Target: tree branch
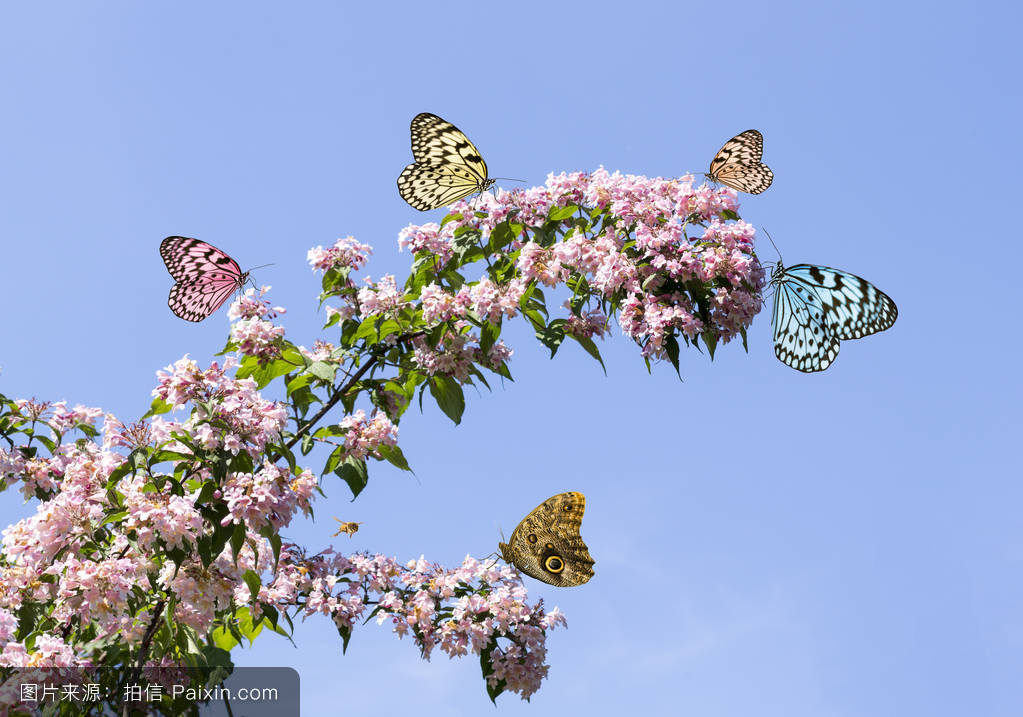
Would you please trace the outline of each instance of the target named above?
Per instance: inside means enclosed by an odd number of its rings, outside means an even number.
[[[365,374],[369,369],[378,364],[381,358],[381,354],[374,354],[365,364],[356,371],[342,387],[338,389],[313,417],[306,422],[302,427],[298,429],[291,439],[284,444],[286,448],[290,449],[320,420],[343,398]],[[410,340],[425,335],[426,331],[419,331],[408,334],[403,334],[397,338],[396,343]]]
[[[129,684],[137,683],[139,677],[147,656],[149,649],[157,628],[160,622],[165,604],[165,599],[160,599],[155,608],[150,624],[147,629],[140,647],[138,658],[128,683]]]
[[[360,369],[353,374],[348,382],[336,391],[333,395],[309,421],[297,431],[291,439],[284,446],[289,449],[335,406],[363,375],[378,362],[379,356],[374,355]]]

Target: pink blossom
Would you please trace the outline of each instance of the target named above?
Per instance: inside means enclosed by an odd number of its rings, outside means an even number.
[[[240,318],[249,320],[254,319],[273,319],[279,314],[283,314],[287,311],[281,307],[271,307],[270,302],[261,298],[270,290],[270,286],[264,285],[259,290],[257,298],[255,289],[250,287],[241,295],[234,300],[230,306],[228,313],[229,318],[234,321]]]
[[[474,284],[466,286],[459,290],[458,295],[459,303],[470,305],[477,316],[495,323],[499,322],[502,316],[512,317],[516,316],[519,310],[519,301],[525,290],[525,282],[518,280],[513,281],[507,285],[500,286],[487,279],[482,279]]]
[[[368,420],[364,410],[360,409],[341,420],[340,427],[345,430],[345,456],[362,460],[369,454],[380,458],[379,447],[384,446],[397,446],[398,434],[398,428],[383,412],[376,413]]]
[[[252,318],[239,320],[232,324],[231,331],[231,341],[238,345],[238,351],[244,355],[257,356],[263,358],[272,358],[280,355],[280,342],[285,333],[285,328],[261,319]]]
[[[454,318],[463,316],[469,304],[469,297],[460,293],[456,295],[443,289],[435,283],[431,283],[423,288],[421,292],[421,302],[424,320],[429,324],[444,322]]]
[[[372,250],[370,246],[356,241],[352,236],[337,239],[333,247],[324,250],[321,245],[308,251],[307,258],[312,267],[321,271],[348,269],[357,270],[364,267]]]
[[[358,300],[362,315],[367,316],[394,311],[406,306],[408,302],[404,300],[404,292],[397,287],[395,277],[391,275],[386,275],[375,285],[367,276],[365,280],[369,286],[358,291]]]
[[[437,224],[432,222],[421,225],[410,224],[399,232],[399,248],[403,249],[408,248],[414,253],[424,252],[432,254],[438,258],[441,264],[446,263],[453,255],[452,239],[454,227],[449,224],[442,228]]]

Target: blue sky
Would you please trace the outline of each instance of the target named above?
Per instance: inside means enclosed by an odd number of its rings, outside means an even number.
[[[101,406],[128,422],[146,411],[155,371],[187,353],[204,364],[226,341],[226,311],[196,326],[179,320],[165,308],[171,282],[156,251],[163,237],[177,233],[210,241],[251,267],[283,307],[290,339],[311,346],[323,324],[305,251],[349,234],[375,247],[368,274],[404,273],[411,258],[396,249],[399,229],[443,215],[413,211],[396,193],[395,177],[410,160],[408,122],[419,111],[438,113],[464,130],[486,157],[492,175],[542,183],[547,173],[597,168],[665,177],[703,170],[725,139],[752,126],[761,130],[775,183],[764,195],[743,198],[742,217],[771,231],[787,262],[837,266],[867,278],[897,301],[900,319],[884,334],[845,343],[836,364],[820,375],[802,375],[778,363],[771,350],[769,306],[754,322],[748,354],[729,344],[715,358],[685,353],[681,383],[666,364],[647,373],[635,347],[617,333],[602,345],[608,374],[573,344],[552,361],[522,323],[508,329],[515,381],[470,398],[463,424],[455,428],[433,405],[402,420],[400,442],[418,477],[373,465],[368,489],[352,504],[346,487],[329,478],[315,521],[293,526],[291,537],[315,550],[330,544],[457,564],[467,552],[481,558],[534,506],[557,491],[580,490],[588,497],[583,534],[596,561],[593,581],[563,590],[527,579],[532,594],[565,611],[569,627],[549,636],[550,677],[530,704],[502,696],[500,714],[665,714],[788,717],[1019,715],[1023,712],[1023,492],[1019,478],[1020,388],[1015,206],[1020,188],[1019,7],[1006,3],[515,3],[364,4],[311,2],[289,6],[263,3],[9,3],[0,8],[0,232],[4,306],[0,393]],[[414,647],[373,624],[357,630],[344,658],[334,628],[316,619],[298,627],[297,648],[271,635],[233,656],[239,665],[293,665],[301,673],[305,712],[489,714],[476,660],[421,662]],[[3,525],[29,513],[16,494],[3,494]],[[355,538],[332,538],[334,516],[364,522]]]

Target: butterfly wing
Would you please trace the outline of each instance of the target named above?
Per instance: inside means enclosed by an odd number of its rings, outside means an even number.
[[[785,364],[797,370],[808,373],[825,370],[837,357],[840,347],[840,340],[830,332],[827,325],[822,301],[812,289],[795,280],[790,279],[782,269],[779,278],[772,278],[775,288],[772,318],[773,340],[776,357]]]
[[[240,276],[242,272],[237,262],[224,252],[210,244],[193,238],[177,236],[170,236],[163,240],[160,247],[160,253],[171,276],[179,282],[211,272],[219,271]]]
[[[397,180],[400,195],[414,208],[424,211],[448,205],[462,198],[484,190],[484,185],[470,172],[459,166],[412,164],[406,167]]]
[[[219,272],[179,282],[172,287],[168,300],[168,305],[174,314],[187,321],[200,322],[218,310],[233,293],[243,285],[247,275],[236,276]]]
[[[752,129],[741,133],[727,141],[711,162],[708,177],[714,181],[719,182],[740,191],[752,194],[763,193],[773,182],[773,171],[760,161],[763,153],[763,136],[758,130]]]
[[[416,162],[426,164],[446,164],[463,165],[481,181],[485,180],[488,175],[487,165],[474,145],[456,126],[431,113],[421,113],[412,120],[410,129],[413,155]]]
[[[776,356],[784,363],[800,371],[811,372],[826,370],[837,356],[841,339],[855,339],[891,328],[897,317],[897,308],[892,299],[862,278],[844,271],[817,265],[801,264],[786,268],[780,266],[772,273],[772,283],[776,288],[772,321]]]
[[[805,285],[812,287],[821,300],[829,330],[840,339],[856,339],[888,329],[895,323],[898,315],[897,307],[892,299],[873,285],[860,277],[838,269],[814,265],[802,264],[788,268],[787,275],[798,279]]]
[[[174,314],[183,319],[194,322],[201,321],[213,313],[238,289],[243,286],[248,276],[230,256],[210,244],[192,238],[171,236],[161,242],[160,253],[169,272],[176,281],[169,294],[168,305]]]
[[[423,211],[444,206],[473,193],[486,191],[495,181],[488,179],[487,165],[476,148],[460,130],[450,123],[433,114],[421,113],[411,120],[411,143],[415,162],[404,169],[397,181],[400,195],[413,207]]]
[[[557,586],[575,586],[586,582],[595,574],[592,568],[594,562],[580,534],[581,523],[585,507],[585,498],[582,493],[568,492],[553,496],[532,511],[514,530],[508,544],[500,543],[499,547],[506,561],[513,564],[522,572],[546,583]]]

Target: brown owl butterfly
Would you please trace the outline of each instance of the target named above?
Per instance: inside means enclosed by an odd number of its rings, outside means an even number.
[[[521,572],[549,584],[563,587],[580,585],[587,582],[594,574],[592,567],[594,562],[580,534],[580,529],[585,506],[585,496],[578,492],[566,492],[551,497],[528,514],[514,530],[508,543],[499,543],[499,548],[505,561],[515,565]]]

